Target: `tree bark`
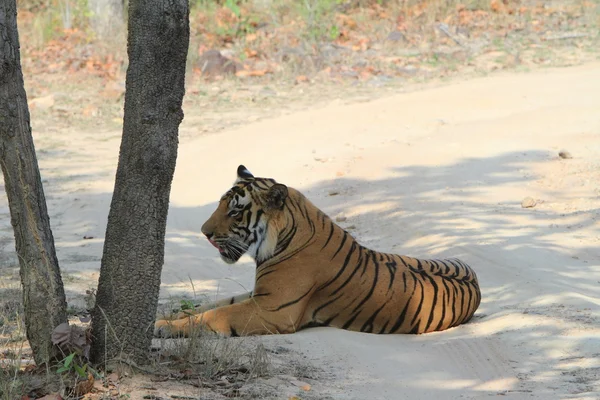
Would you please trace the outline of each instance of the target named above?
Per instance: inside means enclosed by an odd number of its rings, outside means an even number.
[[[20,51],[16,15],[16,0],[2,0],[0,4],[0,159],[15,237],[16,252],[19,258],[27,336],[37,364],[41,365],[58,355],[51,342],[51,333],[54,328],[67,320],[65,294],[55,251],[53,235],[51,229],[30,126],[30,118],[20,61]]]
[[[149,353],[160,286],[161,272],[164,260],[164,241],[171,184],[176,162],[178,141],[178,127],[183,118],[182,104],[184,92],[185,69],[189,38],[189,8],[187,0],[131,0],[129,8],[128,56],[129,66],[127,71],[123,134],[114,190],[108,221],[95,307],[92,313],[93,344],[92,357],[97,362],[116,357],[127,357],[139,362],[145,361]]]

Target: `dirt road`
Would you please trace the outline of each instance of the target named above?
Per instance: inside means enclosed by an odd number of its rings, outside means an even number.
[[[165,293],[173,293],[189,284],[182,279],[185,274],[224,294],[251,287],[252,265],[226,267],[207,243],[197,239],[198,227],[214,208],[216,199],[231,184],[237,164],[243,163],[258,176],[266,175],[301,189],[330,215],[343,214],[359,241],[373,248],[418,256],[459,256],[477,269],[483,288],[483,302],[473,323],[444,332],[420,336],[377,336],[326,329],[316,329],[272,340],[302,351],[308,358],[331,368],[338,378],[329,391],[335,398],[376,399],[480,398],[498,394],[513,398],[600,398],[600,65],[480,79],[349,106],[335,106],[298,114],[199,139],[182,146],[173,192],[174,212],[170,220],[170,239],[180,244],[171,247],[164,273]],[[521,208],[521,200],[530,196],[539,203],[533,208]],[[557,154],[564,147],[574,158],[562,160]]]
[[[417,336],[381,336],[318,328],[287,336],[263,338],[266,345],[296,349],[329,374],[327,383],[314,385],[313,398],[356,399],[474,399],[499,395],[516,399],[600,399],[600,64],[580,67],[487,77],[353,105],[334,103],[326,107],[259,122],[217,134],[192,137],[197,127],[184,121],[182,141],[172,191],[161,297],[192,295],[191,279],[196,295],[222,296],[252,288],[253,268],[248,258],[231,267],[220,261],[213,247],[200,236],[199,227],[213,210],[220,195],[232,184],[237,164],[245,164],[255,175],[272,177],[303,192],[330,216],[345,215],[344,225],[364,244],[374,249],[416,256],[460,256],[478,271],[484,298],[473,322],[444,332]],[[61,266],[72,279],[65,279],[74,302],[83,289],[95,286],[116,164],[119,132],[106,135],[78,134],[60,138],[38,133],[36,139]],[[538,202],[532,209],[520,206],[526,196]],[[11,234],[8,218],[2,219],[4,236]],[[573,158],[561,159],[557,153],[564,147]],[[202,110],[185,110],[189,120]],[[9,212],[3,199],[2,214]]]

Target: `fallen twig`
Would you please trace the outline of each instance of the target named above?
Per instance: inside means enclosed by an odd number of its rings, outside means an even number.
[[[155,372],[148,369],[143,368],[133,361],[121,358],[116,358],[109,360],[115,362],[120,362],[128,365],[142,372],[144,372],[150,374],[154,374]]]
[[[561,34],[553,36],[546,36],[541,39],[547,41],[556,40],[576,39],[578,38],[588,37],[590,35],[586,33],[564,33],[566,34]]]
[[[441,23],[437,25],[437,28],[448,37],[460,46],[464,48],[469,48],[465,44],[449,31],[449,28],[447,24]]]

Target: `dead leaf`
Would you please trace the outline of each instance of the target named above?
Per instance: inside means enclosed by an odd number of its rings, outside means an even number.
[[[53,344],[58,346],[70,352],[75,351],[80,352],[85,358],[89,358],[90,344],[89,338],[90,339],[83,328],[75,325],[72,326],[67,323],[62,323],[53,330],[51,338]]]
[[[505,10],[506,7],[505,6],[502,1],[498,0],[491,0],[490,4],[490,8],[493,12],[498,13],[499,13]]]
[[[83,116],[87,117],[96,116],[98,115],[98,108],[92,105],[87,105],[82,111]]]
[[[309,78],[307,76],[303,75],[300,75],[295,78],[296,85],[297,84],[305,82],[309,82]]]
[[[92,374],[88,372],[88,376],[87,379],[77,382],[77,383],[74,388],[74,394],[77,396],[82,396],[88,393],[93,389],[94,385],[94,378]]]
[[[102,93],[103,96],[109,99],[116,101],[120,100],[125,94],[125,82],[112,82],[106,85]]]
[[[377,74],[377,72],[374,67],[370,66],[366,66],[366,67],[360,69],[356,68],[355,69],[359,77],[364,80],[371,78],[373,75]]]
[[[107,389],[104,385],[102,381],[98,380],[96,380],[93,385],[93,389],[97,392],[103,393],[103,392],[107,391]]]
[[[118,373],[114,372],[107,376],[107,380],[111,383],[115,384],[118,383],[119,379],[119,377]]]
[[[245,54],[247,58],[255,58],[258,56],[258,52],[257,51],[252,49],[246,48],[244,51]]]
[[[354,29],[358,26],[357,25],[356,21],[351,17],[343,14],[340,14],[335,17],[337,18],[340,25],[347,27],[349,29]]]
[[[64,322],[59,325],[53,330],[51,338],[53,344],[56,345],[61,346],[65,344],[69,341],[71,332],[71,328],[68,323]]]
[[[357,51],[366,51],[369,47],[370,39],[366,38],[365,38],[358,40],[358,43],[352,46],[352,50],[356,52]]]
[[[194,371],[191,369],[186,369],[180,372],[182,374],[184,378],[189,379],[198,376],[198,374]]]
[[[288,381],[302,390],[305,391],[310,391],[311,387],[311,385],[305,382],[294,379],[291,379]]]

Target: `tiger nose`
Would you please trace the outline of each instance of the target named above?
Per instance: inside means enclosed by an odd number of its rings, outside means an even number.
[[[207,230],[206,224],[201,227],[201,232],[210,240],[214,235],[215,234],[208,229]]]

